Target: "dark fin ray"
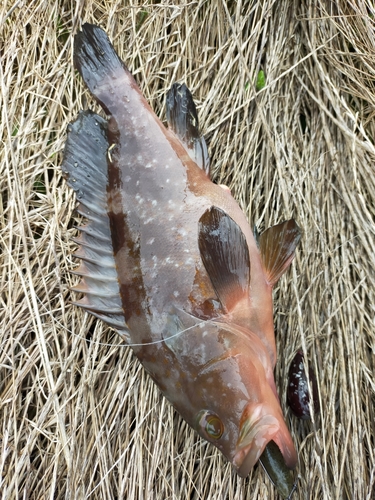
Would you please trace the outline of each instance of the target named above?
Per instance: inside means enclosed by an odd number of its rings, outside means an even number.
[[[258,239],[260,252],[263,266],[269,284],[273,286],[287,269],[294,258],[296,248],[301,238],[301,232],[294,218],[279,224],[271,227],[261,234]]]
[[[114,79],[124,71],[128,72],[126,67],[117,54],[106,33],[100,27],[87,23],[82,26],[82,31],[77,33],[74,38],[74,67],[78,70],[91,93],[95,96],[102,106],[105,111],[110,114],[106,106],[100,98],[99,88],[103,82],[109,79]],[[106,94],[110,90],[106,88]]]
[[[100,254],[112,256],[113,252],[111,248],[108,248],[103,245],[96,245],[96,241],[93,237],[88,236],[84,239],[81,234],[79,237],[75,238],[71,238],[77,245],[89,248],[96,251],[102,253]]]
[[[249,295],[250,271],[250,262],[248,246],[246,239],[241,229],[236,222],[227,215],[224,211],[217,207],[213,206],[201,216],[199,223],[199,247],[203,263],[210,278],[213,286],[223,307],[227,311],[231,311],[241,299]]]
[[[107,238],[105,233],[100,232],[97,228],[93,228],[92,225],[88,224],[84,224],[80,226],[74,226],[76,230],[77,229],[83,234],[81,235],[86,237],[86,236],[90,238],[94,238],[97,240],[99,240],[104,243],[104,244],[108,242]]]
[[[94,264],[87,262],[81,261],[79,267],[73,270],[70,270],[70,273],[75,275],[80,276],[85,279],[90,278],[103,282],[112,281],[110,282],[118,283],[117,274],[112,276],[108,274],[108,269],[99,267],[96,261]]]
[[[175,133],[193,161],[210,176],[210,161],[206,143],[204,138],[200,133],[197,113],[195,104],[192,97],[191,93],[185,84],[174,83],[167,94],[166,103],[167,119],[169,128]]]
[[[80,284],[72,291],[84,294],[84,298],[75,303],[118,330],[122,336],[128,337],[128,333],[123,312],[119,286],[112,246],[109,219],[107,213],[107,121],[90,111],[80,113],[76,121],[72,122],[68,128],[68,136],[65,147],[62,168],[68,184],[76,193],[79,202],[78,211],[88,219],[88,224],[78,227],[81,233],[77,241],[80,246],[76,254],[81,260],[81,265],[72,273],[81,276]]]
[[[254,224],[253,230],[253,234],[256,244],[259,250],[259,240],[260,234],[257,226],[255,225]]]

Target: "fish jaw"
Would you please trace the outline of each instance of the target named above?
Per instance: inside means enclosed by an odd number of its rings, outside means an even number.
[[[292,469],[296,466],[297,460],[297,456],[292,439],[281,414],[276,416],[272,411],[267,409],[264,405],[259,405],[249,404],[245,409],[241,418],[239,437],[237,442],[234,456],[232,462],[239,476],[246,477],[249,473],[251,469],[259,459],[268,443],[273,440],[280,449],[287,468]]]

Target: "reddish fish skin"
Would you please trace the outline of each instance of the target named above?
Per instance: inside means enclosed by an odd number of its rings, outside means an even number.
[[[232,463],[241,476],[246,476],[270,440],[274,441],[281,451],[287,467],[294,468],[297,458],[291,437],[284,421],[276,391],[273,373],[276,357],[272,310],[272,286],[275,282],[266,272],[258,246],[243,213],[229,192],[212,183],[202,169],[193,161],[176,135],[162,124],[145,100],[133,78],[116,54],[104,32],[92,25],[84,25],[82,32],[76,35],[74,52],[75,64],[89,89],[109,116],[108,129],[108,164],[107,209],[120,294],[130,342],[136,354],[150,375],[186,421],[206,439],[215,444]],[[234,290],[232,302],[222,300],[232,295],[224,289],[215,287],[216,280],[208,274],[199,249],[200,221],[214,206],[216,215],[227,221],[230,227],[239,227],[245,239],[250,265],[250,281],[246,294]]]

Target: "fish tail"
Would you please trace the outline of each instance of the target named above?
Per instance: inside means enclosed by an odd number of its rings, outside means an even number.
[[[90,91],[103,107],[106,112],[110,113],[108,100],[111,89],[114,86],[117,79],[125,74],[130,75],[129,71],[117,54],[106,33],[100,27],[87,23],[82,26],[82,31],[77,33],[74,39],[74,64]]]

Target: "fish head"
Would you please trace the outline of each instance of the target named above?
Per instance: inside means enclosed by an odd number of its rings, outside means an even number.
[[[246,477],[263,452],[269,442],[273,441],[279,449],[287,468],[291,469],[295,467],[297,460],[295,448],[290,434],[285,422],[276,392],[271,362],[267,351],[255,335],[249,337],[253,342],[243,338],[234,336],[232,331],[222,331],[217,335],[212,334],[211,338],[217,347],[217,338],[222,336],[226,345],[222,353],[206,361],[191,384],[192,389],[191,406],[194,410],[192,425],[202,437],[216,446],[232,464],[241,477]]]
[[[276,389],[271,358],[267,348],[257,334],[249,330],[230,323],[228,318],[202,321],[182,311],[174,311],[173,320],[169,321],[168,329],[172,334],[164,342],[170,369],[168,380],[155,373],[154,377],[167,383],[163,391],[181,415],[204,439],[216,446],[233,466],[239,475],[243,477],[247,476],[254,464],[258,461],[269,442],[273,441],[279,449],[286,467],[290,469],[296,465],[297,457],[293,442],[283,417]],[[158,365],[155,370],[162,369]],[[182,335],[175,334],[184,331]]]

